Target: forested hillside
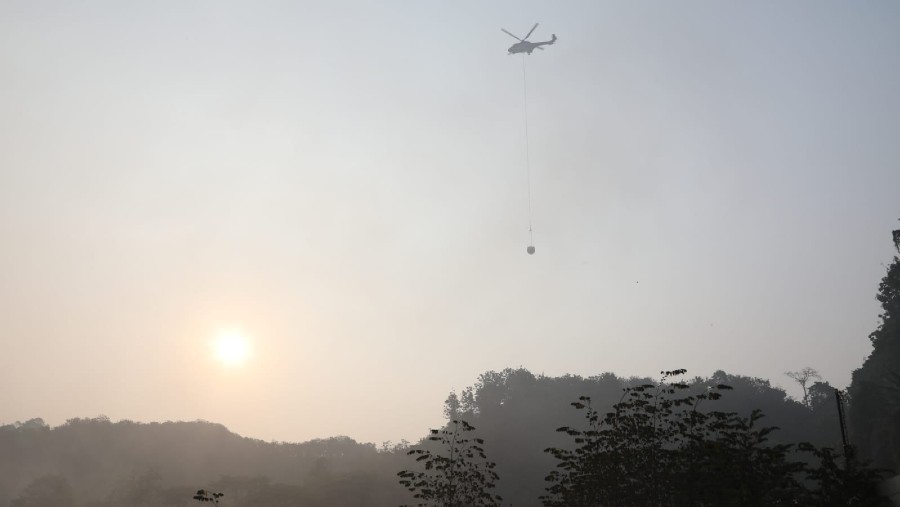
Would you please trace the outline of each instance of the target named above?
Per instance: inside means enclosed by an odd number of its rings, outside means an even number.
[[[113,422],[101,417],[92,419],[73,419],[58,427],[50,428],[39,419],[0,427],[0,505],[31,506],[69,505],[116,506],[179,506],[193,504],[192,493],[202,487],[227,491],[229,505],[257,505],[280,505],[286,501],[306,505],[394,505],[405,496],[395,483],[395,454],[378,451],[373,444],[362,444],[344,436],[300,443],[269,443],[236,435],[221,425],[205,422],[173,422],[144,424],[127,421]]]
[[[849,390],[853,400],[850,412],[851,426],[857,436],[857,444],[862,454],[880,466],[895,469],[900,467],[900,258],[895,257],[880,284],[877,298],[882,307],[881,324],[870,334],[873,350],[860,369],[854,371],[852,383]],[[900,229],[893,232],[895,244],[900,252]]]
[[[497,490],[502,497],[514,505],[535,505],[547,485],[543,478],[555,467],[555,460],[544,450],[550,447],[564,447],[571,444],[564,434],[553,431],[562,426],[580,426],[584,416],[571,405],[582,396],[591,397],[594,408],[603,415],[622,399],[626,387],[652,383],[659,379],[621,378],[609,373],[587,378],[572,375],[559,377],[536,376],[524,369],[508,369],[501,372],[488,372],[480,376],[477,383],[459,394],[451,394],[446,403],[446,411],[450,417],[465,420],[477,427],[477,435],[486,441],[485,447],[501,478]],[[689,382],[695,392],[722,384],[733,387],[727,396],[706,405],[702,409],[737,413],[746,417],[757,408],[765,415],[762,424],[781,428],[771,435],[772,443],[794,443],[806,441],[819,446],[839,447],[841,439],[833,388],[824,382],[816,382],[809,388],[811,395],[807,406],[787,396],[784,390],[772,386],[767,380],[717,371],[709,378],[695,377]]]
[[[202,487],[227,493],[227,505],[397,505],[410,499],[397,483],[396,472],[410,464],[404,448],[379,448],[343,436],[301,443],[269,443],[233,434],[222,425],[205,422],[136,423],[129,421],[112,422],[103,417],[73,420],[52,429],[38,419],[0,427],[0,504],[21,507],[46,504],[53,497],[59,506],[88,505],[99,507],[118,505],[191,505],[193,492]],[[445,404],[447,419],[465,419],[475,427],[501,478],[497,490],[511,505],[536,505],[545,488],[544,478],[556,465],[545,448],[567,446],[566,436],[555,431],[560,426],[579,424],[583,416],[570,405],[581,396],[590,396],[601,413],[622,399],[624,388],[648,382],[653,379],[621,378],[609,373],[587,378],[569,375],[560,377],[537,376],[522,368],[483,373],[475,384],[460,393],[451,393]],[[765,413],[764,423],[782,428],[772,436],[775,442],[809,441],[819,445],[838,447],[840,436],[832,388],[824,383],[813,384],[808,406],[787,397],[784,391],[761,379],[718,372],[708,378],[694,378],[690,383],[696,390],[725,383],[735,388],[726,397],[711,403],[708,407],[748,415],[755,408]]]

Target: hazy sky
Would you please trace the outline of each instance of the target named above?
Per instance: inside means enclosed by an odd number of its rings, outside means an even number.
[[[470,385],[486,370],[523,366],[536,373],[654,375],[661,369],[686,368],[695,376],[719,370],[767,378],[789,388],[784,371],[811,366],[842,388],[867,354],[879,308],[873,296],[893,252],[889,234],[900,216],[900,2],[540,1],[233,2],[0,1],[0,385],[0,423],[42,417],[51,424],[104,414],[115,420],[212,420],[244,435],[270,440],[299,440],[345,434],[363,441],[414,440],[442,421],[441,407],[449,391]],[[558,44],[527,58],[535,255],[529,257],[521,57],[505,54],[512,40],[500,28],[522,35],[538,20],[534,41],[558,34]],[[245,334],[252,354],[241,366],[217,362],[210,344],[227,329]]]

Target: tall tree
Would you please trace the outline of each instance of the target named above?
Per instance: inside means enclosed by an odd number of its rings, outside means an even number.
[[[794,476],[802,471],[802,464],[789,461],[788,454],[792,446],[769,443],[769,435],[776,427],[762,427],[757,423],[764,415],[755,409],[747,419],[734,413],[702,410],[701,405],[719,399],[723,390],[730,390],[729,386],[719,385],[705,391],[693,392],[690,385],[671,378],[683,375],[685,370],[666,371],[660,383],[627,387],[621,401],[605,417],[592,407],[589,397],[583,397],[571,405],[584,412],[587,423],[580,428],[562,427],[557,430],[571,436],[575,445],[547,449],[558,461],[556,468],[546,478],[550,484],[542,500],[546,507],[572,507],[657,505],[787,505],[803,494]]]
[[[789,371],[784,374],[796,381],[800,385],[803,392],[803,404],[808,407],[810,406],[808,388],[807,386],[810,380],[821,380],[821,375],[814,369],[808,366],[798,371]]]
[[[501,498],[492,492],[499,478],[494,469],[496,465],[487,460],[483,447],[484,440],[468,435],[476,429],[464,420],[452,420],[444,430],[431,430],[431,435],[426,439],[426,444],[431,443],[435,448],[426,445],[409,450],[407,455],[416,456],[415,461],[422,466],[417,470],[405,470],[398,473],[400,484],[407,488],[419,502],[417,507],[499,507]]]
[[[872,459],[878,466],[892,468],[900,467],[900,258],[895,256],[879,286],[877,299],[881,304],[880,324],[869,336],[873,349],[861,368],[854,372],[850,390],[850,419],[852,443],[856,445],[864,458]],[[900,231],[894,231],[893,238],[900,252]]]

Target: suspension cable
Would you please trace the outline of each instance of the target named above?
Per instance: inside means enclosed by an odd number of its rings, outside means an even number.
[[[523,89],[523,96],[524,98],[523,105],[525,133],[525,154],[527,182],[528,200],[528,218],[529,246],[533,245],[532,210],[532,194],[531,183],[530,160],[529,134],[528,129],[527,85],[526,72],[526,62],[525,58],[526,54],[522,53]]]

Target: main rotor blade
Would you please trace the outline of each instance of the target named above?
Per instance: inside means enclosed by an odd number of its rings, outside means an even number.
[[[505,29],[501,28],[501,32],[502,31],[507,34],[520,41],[524,41]]]
[[[529,37],[537,27],[539,23],[535,23],[535,24],[533,27],[524,38],[523,40],[527,40]]]

